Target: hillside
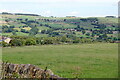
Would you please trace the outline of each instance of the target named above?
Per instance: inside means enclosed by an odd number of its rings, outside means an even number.
[[[52,17],[54,16],[49,17],[45,17],[37,15],[32,15],[26,14],[28,15],[22,14],[24,15],[18,14],[1,14],[0,21],[0,25],[1,25],[0,29],[2,33],[3,36],[10,36],[14,35],[21,36],[28,36],[45,37],[54,37],[65,36],[72,39],[76,37],[79,38],[88,38],[94,40],[110,40],[114,41],[118,40],[117,33],[118,35],[118,27],[117,22],[118,24],[117,18],[111,17],[91,17],[87,18],[75,17]]]

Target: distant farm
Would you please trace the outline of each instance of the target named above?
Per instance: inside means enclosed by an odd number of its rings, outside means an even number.
[[[83,18],[71,16],[63,17],[52,17],[54,16],[48,17],[43,17],[38,15],[32,14],[13,14],[15,15],[8,13],[4,13],[0,15],[1,16],[0,23],[1,25],[0,30],[2,31],[2,35],[5,36],[10,36],[14,35],[19,36],[28,36],[45,37],[59,37],[64,36],[68,38],[73,39],[76,37],[81,39],[83,38],[92,39],[90,40],[105,41],[114,41],[118,40],[117,34],[118,34],[119,29],[117,23],[118,25],[118,18],[109,16],[105,17],[95,17]]]

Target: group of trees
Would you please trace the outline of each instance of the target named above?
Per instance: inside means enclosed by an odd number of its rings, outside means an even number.
[[[3,15],[20,15],[33,16],[40,16],[42,15],[34,14],[28,14],[18,13],[14,13],[2,12]]]
[[[90,39],[85,38],[81,39],[83,38],[79,38],[75,37],[74,39],[67,38],[66,36],[56,37],[49,37],[45,38],[31,37],[27,37],[23,36],[25,37],[21,36],[12,36],[11,39],[12,39],[9,44],[5,42],[1,42],[1,43],[3,47],[14,46],[24,46],[37,45],[41,45],[54,44],[54,45],[57,44],[62,44],[66,43],[64,44],[69,43],[67,44],[74,43],[89,43],[94,42]]]
[[[12,26],[3,25],[2,28],[2,33],[13,33],[11,34],[16,35],[16,31],[17,32],[19,31],[14,29],[16,27]]]
[[[53,37],[40,37],[42,38],[38,37],[34,37],[30,36],[32,37],[28,36],[11,36],[11,40],[12,39],[9,43],[9,44],[5,42],[4,41],[0,43],[0,45],[1,43],[3,47],[14,46],[23,46],[38,45],[45,45],[50,44],[54,45],[63,44],[67,44],[82,43],[87,43],[102,42],[114,42],[109,38],[105,38],[108,37],[104,34],[105,35],[101,35],[101,36],[96,39],[98,40],[94,40],[90,38],[86,38],[80,37],[80,38],[73,36],[72,38],[64,35],[65,36]],[[115,42],[117,39],[118,38],[114,38]]]

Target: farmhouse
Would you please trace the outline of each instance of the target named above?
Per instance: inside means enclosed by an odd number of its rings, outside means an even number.
[[[5,42],[9,44],[9,43],[12,39],[8,37],[4,37],[0,36],[0,42],[4,41]]]

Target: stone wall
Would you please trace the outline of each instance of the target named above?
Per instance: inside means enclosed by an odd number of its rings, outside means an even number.
[[[60,78],[59,76],[55,75],[54,74],[50,69],[47,69],[47,66],[45,70],[38,67],[34,65],[28,64],[15,64],[4,62],[0,64],[2,65],[2,71],[0,77],[3,78],[50,78],[51,80],[51,78],[55,79]]]

